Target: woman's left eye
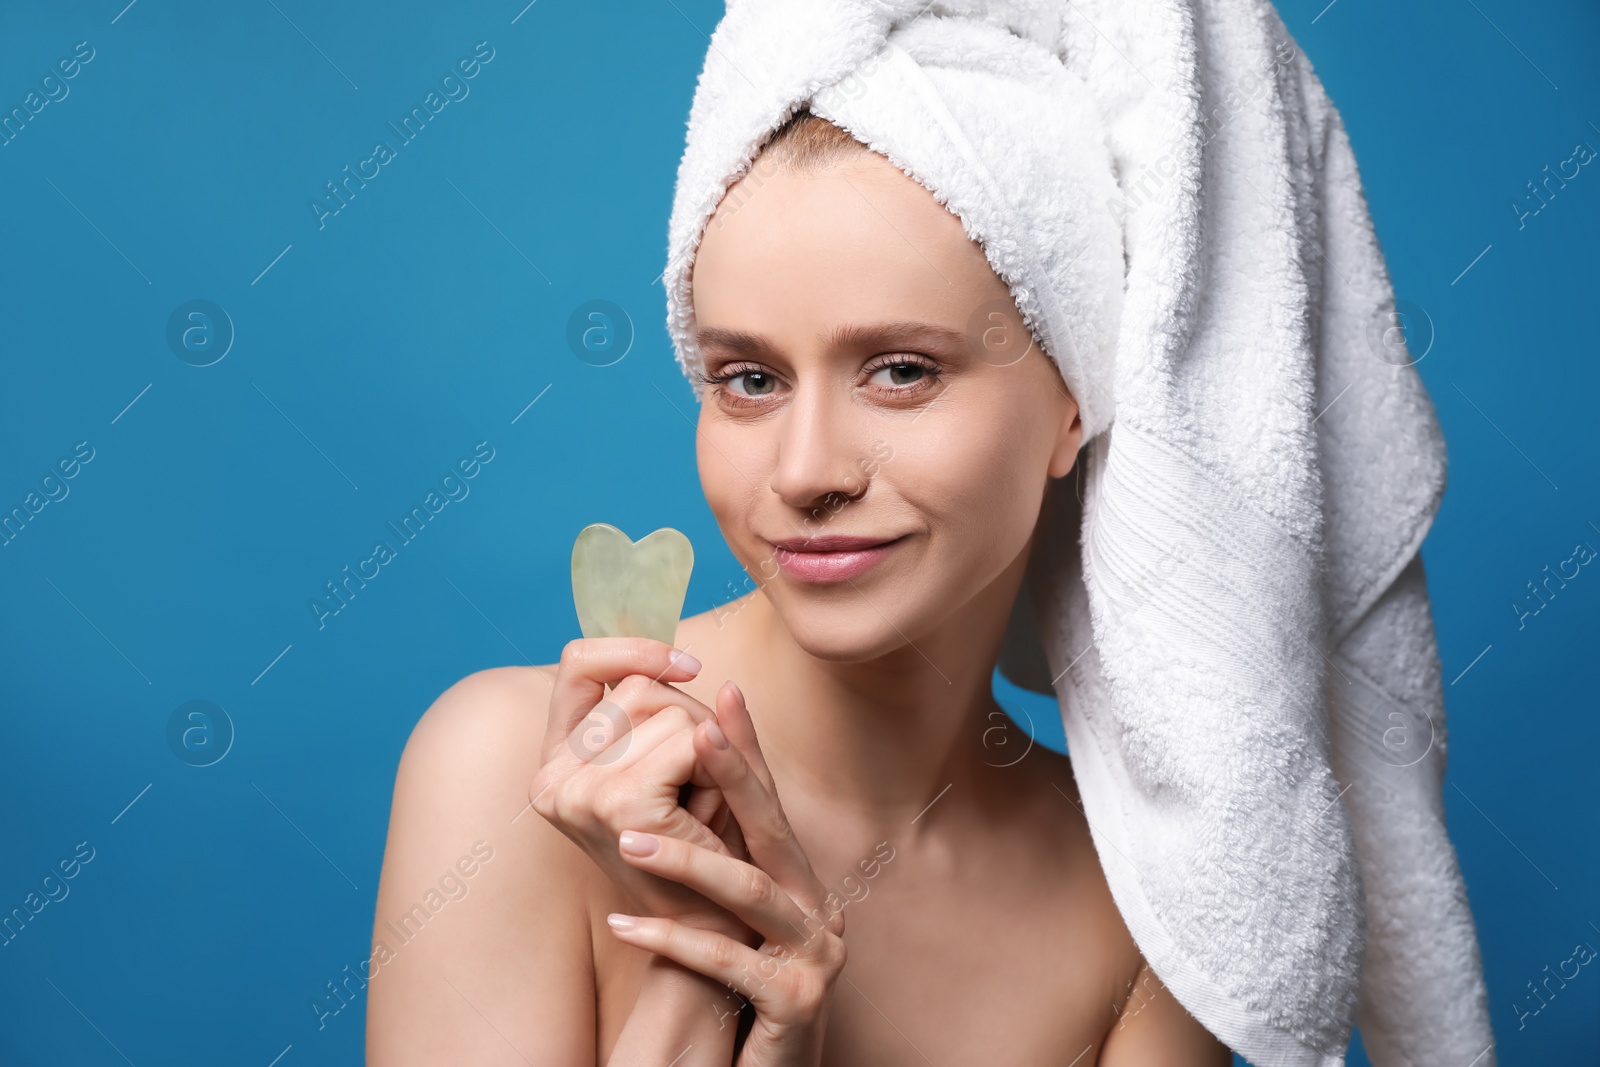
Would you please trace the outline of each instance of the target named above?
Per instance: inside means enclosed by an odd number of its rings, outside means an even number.
[[[906,361],[886,365],[874,370],[869,379],[876,384],[892,387],[914,385],[928,374],[928,368],[919,363]]]

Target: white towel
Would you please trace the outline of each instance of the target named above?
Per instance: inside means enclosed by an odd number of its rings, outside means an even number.
[[[1491,1067],[1495,1062],[1477,942],[1457,861],[1443,822],[1444,718],[1439,663],[1419,551],[1445,486],[1445,450],[1432,406],[1409,355],[1345,130],[1310,65],[1265,0],[956,0],[730,0],[697,84],[668,234],[668,328],[685,372],[699,366],[688,274],[706,220],[772,131],[802,105],[839,124],[930,189],[978,241],[1082,407],[1086,441],[1080,478],[1061,481],[1001,658],[1008,678],[1058,697],[1085,812],[1116,904],[1156,975],[1211,1032],[1260,1067],[1339,1067],[1356,1020],[1375,1065]]]

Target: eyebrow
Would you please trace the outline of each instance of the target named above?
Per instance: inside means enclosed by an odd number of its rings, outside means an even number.
[[[914,346],[918,342],[932,341],[945,346],[965,348],[967,336],[961,331],[931,322],[909,320],[867,325],[844,325],[833,328],[825,337],[825,343],[831,348],[850,348],[873,347],[892,348]],[[700,347],[722,349],[741,356],[750,357],[778,352],[778,346],[762,334],[711,326],[698,329],[696,336]]]

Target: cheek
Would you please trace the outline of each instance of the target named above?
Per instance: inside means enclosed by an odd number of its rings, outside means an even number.
[[[896,468],[896,481],[911,495],[946,519],[955,522],[970,521],[982,525],[1016,510],[1015,498],[1042,486],[1043,460],[1037,455],[1039,448],[1023,419],[980,412],[951,412],[949,421],[929,428],[914,444],[896,445],[895,460],[885,469]],[[1021,509],[1032,512],[1031,504]]]
[[[764,469],[763,450],[757,447],[752,434],[720,423],[715,420],[702,418],[697,428],[696,441],[697,468],[704,495],[726,539],[737,555],[741,555],[742,541],[749,526],[745,519],[759,492],[770,483],[770,473]]]
[[[1008,405],[976,404],[957,409],[953,404],[938,423],[931,423],[931,417],[920,420],[916,434],[897,435],[894,458],[879,475],[891,478],[896,493],[922,514],[932,533],[936,550],[945,555],[971,557],[972,567],[955,566],[959,571],[998,571],[1015,558],[1034,528],[1048,474],[1048,445],[1033,414]]]

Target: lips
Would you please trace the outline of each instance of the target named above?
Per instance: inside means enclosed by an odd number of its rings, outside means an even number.
[[[905,537],[889,539],[859,536],[830,535],[773,541],[776,559],[783,572],[798,581],[813,583],[836,583],[853,579],[865,573],[895,550]]]

